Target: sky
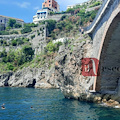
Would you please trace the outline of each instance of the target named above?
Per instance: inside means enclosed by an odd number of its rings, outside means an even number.
[[[32,22],[32,19],[35,14],[36,14],[37,10],[42,8],[42,2],[43,4],[44,0],[0,0],[0,15],[2,15],[16,18],[23,19],[26,23],[31,22]],[[89,0],[56,0],[60,6],[60,11],[65,11],[68,5],[73,5],[78,3],[82,3],[87,1]]]

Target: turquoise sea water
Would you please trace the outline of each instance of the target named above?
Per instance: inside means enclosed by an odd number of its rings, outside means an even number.
[[[0,109],[0,120],[120,120],[120,109],[115,109],[111,108],[103,107],[99,105],[90,103],[82,102],[80,102],[76,100],[71,100],[65,99],[60,90],[52,89],[48,90],[44,90],[29,88],[0,88],[0,104],[1,106],[4,102],[5,104],[6,109]],[[29,107],[33,106],[33,108],[32,109]]]

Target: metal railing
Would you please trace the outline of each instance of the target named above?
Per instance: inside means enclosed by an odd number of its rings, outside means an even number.
[[[103,10],[103,9],[105,6],[108,0],[104,0],[104,1],[96,16],[94,20],[93,21],[90,26],[84,28],[85,31],[89,31],[93,26],[97,20],[100,14]]]

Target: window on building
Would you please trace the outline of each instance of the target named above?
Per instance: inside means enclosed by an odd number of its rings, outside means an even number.
[[[51,2],[50,0],[48,1]]]
[[[51,4],[48,5],[51,6]]]
[[[2,23],[2,20],[1,21]]]

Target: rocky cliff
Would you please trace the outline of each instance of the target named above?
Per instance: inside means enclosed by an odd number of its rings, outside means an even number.
[[[82,58],[90,57],[92,52],[93,46],[92,41],[88,35],[83,35],[79,34],[77,38],[72,38],[70,41],[69,45],[64,44],[60,46],[59,50],[57,54],[53,59],[54,59],[54,61],[51,66],[53,66],[49,69],[48,67],[34,68],[32,68],[28,67],[23,69],[16,72],[11,72],[5,73],[0,75],[0,87],[8,86],[11,87],[31,87],[45,89],[56,88],[60,88],[66,98],[71,99],[75,99],[83,101],[95,102],[104,105],[117,108],[120,108],[120,99],[117,95],[113,94],[113,95],[97,93],[93,93],[89,91],[90,88],[93,83],[91,82],[89,77],[84,77],[81,72],[81,62]]]
[[[73,89],[75,91],[80,90],[80,86],[83,87],[86,82],[88,82],[83,79],[82,81],[81,70],[81,60],[84,56],[88,56],[89,58],[89,54],[92,48],[92,45],[89,37],[88,36],[84,36],[84,37],[79,35],[77,39],[71,40],[69,46],[64,44],[61,46],[55,58],[53,58],[55,62],[50,66],[53,66],[49,69],[48,67],[37,68],[33,68],[27,67],[29,68],[23,68],[23,69],[16,72],[12,72],[6,73],[0,75],[0,86],[20,87],[26,87],[45,88],[61,88],[64,93],[65,93],[70,90],[72,91]]]

